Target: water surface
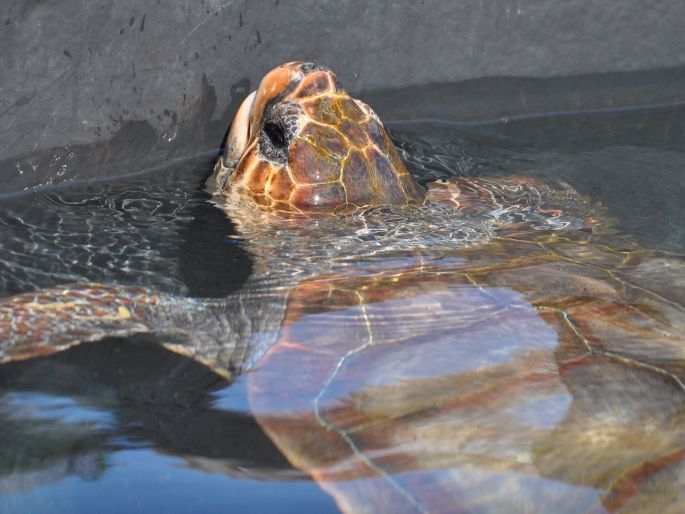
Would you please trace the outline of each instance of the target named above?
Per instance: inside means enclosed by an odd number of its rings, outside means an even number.
[[[402,217],[393,218],[395,253],[372,249],[388,234],[359,233],[354,241],[358,253],[346,284],[312,280],[306,294],[390,287],[381,271],[394,270],[402,283],[381,301],[368,299],[355,305],[345,296],[327,296],[339,308],[319,313],[308,308],[290,326],[290,337],[299,342],[316,333],[316,345],[333,349],[334,359],[322,363],[284,352],[284,362],[303,363],[297,374],[315,378],[320,365],[334,366],[316,391],[303,386],[301,406],[279,390],[305,383],[292,377],[254,373],[228,381],[197,362],[141,341],[114,340],[78,347],[50,357],[0,366],[0,411],[3,446],[0,456],[0,509],[4,512],[337,512],[359,500],[359,481],[404,501],[409,511],[429,511],[430,500],[411,493],[426,482],[435,483],[443,504],[468,512],[547,512],[564,502],[568,512],[655,511],[680,503],[657,502],[649,487],[676,490],[683,470],[678,452],[685,438],[682,410],[683,394],[675,382],[685,358],[676,348],[670,356],[637,357],[661,372],[622,364],[605,357],[582,361],[558,327],[534,308],[537,291],[516,290],[513,279],[498,289],[462,283],[465,254],[444,250],[462,245],[475,260],[480,239],[490,237],[486,223],[478,233],[450,230],[428,215],[413,219],[424,243],[419,250],[399,247],[417,236],[402,231]],[[109,182],[75,184],[2,198],[0,210],[0,297],[61,285],[89,281],[143,286],[181,297],[224,298],[242,290],[259,254],[201,188],[213,157],[202,156],[163,169]],[[684,206],[685,107],[595,113],[462,125],[434,120],[388,122],[390,132],[419,182],[450,176],[503,177],[520,174],[553,184],[561,180],[604,207],[622,236],[670,256],[685,249]],[[304,433],[322,427],[351,444],[318,477],[324,490],[288,461],[282,450],[306,457],[308,448],[297,448],[287,424],[292,417]],[[368,417],[379,409],[404,424],[389,425],[387,440],[372,432],[360,442],[354,438],[355,416]],[[583,430],[612,439],[604,445],[579,444]],[[286,257],[300,267],[307,251],[294,241]],[[416,254],[423,261],[444,275],[417,274]],[[368,330],[369,319],[383,320],[396,329]],[[275,388],[273,397],[253,394],[260,383]],[[622,477],[622,485],[645,493],[631,496],[612,483]],[[374,464],[361,473],[354,470],[360,457]],[[271,359],[268,373],[289,368]],[[383,344],[396,344],[391,359]],[[373,371],[360,380],[355,370]],[[442,400],[442,391],[456,392]]]

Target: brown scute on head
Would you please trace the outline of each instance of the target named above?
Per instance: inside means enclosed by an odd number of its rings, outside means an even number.
[[[369,116],[361,109],[359,104],[363,103],[359,101],[349,97],[340,101],[340,108],[341,108],[343,117],[351,122],[357,123],[362,121]]]
[[[289,159],[291,172],[296,182],[300,184],[309,184],[321,182],[330,182],[340,179],[341,161],[313,144],[309,140],[302,138],[298,138],[292,145]]]
[[[272,173],[270,181],[267,188],[267,194],[276,201],[287,201],[290,197],[293,190],[294,184],[287,169],[284,167],[276,170]]]
[[[398,174],[392,168],[387,158],[374,149],[368,151],[368,158],[373,164],[374,172],[376,179],[377,195],[385,198],[385,203],[396,205],[406,202],[406,196],[401,186]]]
[[[331,90],[335,92],[340,92],[343,88],[336,74],[332,72],[329,68],[325,66],[312,63],[302,63],[300,68],[305,77],[315,72],[322,72],[318,75],[326,75],[328,79],[330,86]]]
[[[271,164],[266,161],[256,159],[252,164],[251,169],[246,170],[245,181],[248,188],[254,193],[260,194],[265,192],[265,189],[273,168]]]
[[[315,98],[307,101],[304,105],[304,109],[307,115],[312,119],[317,122],[329,125],[335,125],[345,118],[343,109],[340,101],[335,95],[328,95]]]
[[[385,131],[382,125],[377,121],[371,118],[363,125],[370,140],[381,152],[387,152],[388,148]]]
[[[348,151],[349,145],[345,137],[340,131],[333,127],[311,123],[300,132],[300,137],[307,140],[314,145],[319,148],[332,157],[342,161]]]
[[[374,198],[374,193],[369,184],[368,179],[369,169],[367,160],[360,150],[353,149],[343,164],[343,182],[347,195],[348,200],[351,204],[362,206],[371,204]]]
[[[323,74],[317,74],[304,78],[295,95],[298,98],[304,98],[309,97],[323,93],[332,89],[331,83],[329,77]]]
[[[240,125],[248,128],[238,134],[245,139],[244,151],[235,168],[223,173],[229,179],[226,187],[251,194],[257,203],[278,211],[292,211],[295,215],[320,213],[331,214],[345,214],[357,209],[386,205],[403,206],[422,202],[425,194],[414,182],[378,118],[366,104],[351,97],[339,87],[335,75],[326,68],[309,63],[293,62],[284,65],[268,73],[253,96],[249,120]],[[218,178],[215,184],[221,187],[226,181],[219,183]]]
[[[343,120],[339,125],[338,129],[341,134],[345,134],[345,136],[352,146],[359,148],[363,148],[369,145],[369,139],[366,134],[361,128],[358,123],[347,120]]]

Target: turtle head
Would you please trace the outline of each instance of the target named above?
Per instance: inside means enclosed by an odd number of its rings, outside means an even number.
[[[309,63],[294,62],[279,66],[265,76],[257,89],[243,101],[230,128],[225,144],[225,150],[216,163],[215,170],[208,184],[217,194],[233,190],[249,195],[259,204],[277,211],[312,213],[346,213],[362,208],[383,205],[403,205],[420,203],[424,194],[411,177],[378,117],[366,104],[350,96],[342,89],[335,74],[325,67]]]

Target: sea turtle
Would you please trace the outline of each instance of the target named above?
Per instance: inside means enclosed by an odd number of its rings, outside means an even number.
[[[84,284],[27,293],[0,301],[0,358],[3,362],[36,357],[107,337],[147,333],[167,348],[200,361],[224,377],[246,372],[251,406],[262,428],[292,464],[311,475],[345,512],[682,512],[685,508],[682,478],[685,467],[685,270],[681,256],[648,250],[615,232],[601,210],[566,185],[551,187],[526,178],[440,180],[421,188],[411,177],[376,114],[365,104],[347,95],[330,69],[298,61],[274,68],[240,106],[208,185],[216,204],[234,220],[254,261],[254,272],[240,291],[222,300],[182,299],[139,287]]]

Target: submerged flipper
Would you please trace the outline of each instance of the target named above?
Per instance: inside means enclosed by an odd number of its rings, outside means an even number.
[[[158,294],[141,287],[110,286],[92,283],[48,289],[27,293],[0,300],[0,362],[25,359],[49,354],[66,349],[79,343],[99,340],[108,337],[125,336],[152,331],[150,322],[152,310],[161,300]]]
[[[82,343],[98,341],[110,337],[129,337],[147,333],[156,342],[168,349],[198,361],[222,376],[229,378],[253,365],[274,341],[283,318],[286,290],[274,287],[267,283],[263,287],[253,284],[248,294],[237,294],[224,299],[197,299],[177,297],[136,286],[116,286],[91,283],[47,289],[18,295],[0,300],[0,363],[48,355]]]
[[[442,180],[428,184],[427,202],[447,204],[464,213],[494,219],[502,226],[524,225],[533,230],[586,229],[601,223],[607,227],[614,221],[605,216],[605,209],[599,204],[592,202],[578,193],[567,184],[561,183],[554,188],[532,178],[510,177],[489,179],[479,178],[456,177],[448,180]]]

